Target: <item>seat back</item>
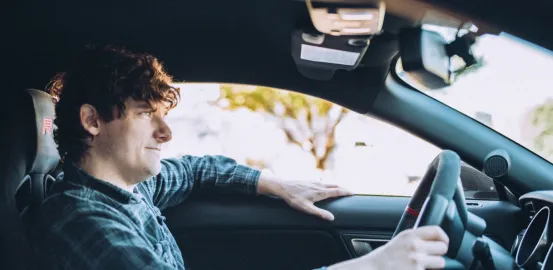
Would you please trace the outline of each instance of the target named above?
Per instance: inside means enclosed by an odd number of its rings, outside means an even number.
[[[54,181],[52,174],[61,161],[53,137],[54,104],[51,96],[43,91],[30,89],[23,91],[18,91],[11,97],[4,99],[3,118],[0,122],[0,185],[0,232],[2,236],[0,240],[0,253],[2,257],[0,261],[0,269],[37,269],[37,260],[33,258],[34,253],[28,238],[28,229],[27,225],[32,224],[32,220],[46,195],[48,188]]]

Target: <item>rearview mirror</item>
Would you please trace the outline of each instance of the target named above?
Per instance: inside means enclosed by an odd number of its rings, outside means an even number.
[[[438,33],[418,28],[404,28],[400,30],[399,39],[399,47],[403,71],[409,76],[428,89],[438,89],[447,87],[451,84],[450,57],[446,49],[448,42]]]

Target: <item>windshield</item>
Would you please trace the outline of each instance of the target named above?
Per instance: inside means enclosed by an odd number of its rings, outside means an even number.
[[[500,35],[482,35],[473,47],[473,52],[476,57],[481,59],[481,65],[458,76],[452,85],[444,89],[429,91],[419,86],[403,73],[398,65],[398,75],[408,83],[422,92],[475,119],[527,148],[551,162],[553,161],[553,92],[551,88],[553,84],[553,54],[549,51],[530,43],[502,32]],[[450,42],[455,35],[456,30],[432,26],[424,26],[428,30],[439,32]]]

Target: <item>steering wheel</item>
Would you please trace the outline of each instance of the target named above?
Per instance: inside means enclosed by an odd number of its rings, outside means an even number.
[[[406,229],[430,225],[438,225],[445,231],[450,239],[448,251],[445,257],[446,261],[446,265],[445,269],[466,269],[459,261],[455,260],[456,259],[467,224],[467,218],[468,214],[466,206],[463,188],[460,181],[461,163],[460,157],[454,152],[449,150],[444,150],[435,158],[429,166],[420,183],[403,214],[394,234],[393,238]]]

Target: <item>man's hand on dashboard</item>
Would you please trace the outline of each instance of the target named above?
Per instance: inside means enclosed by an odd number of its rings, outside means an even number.
[[[290,206],[300,211],[310,214],[315,215],[327,220],[334,220],[334,215],[328,211],[315,206],[314,203],[328,198],[348,196],[353,195],[353,193],[339,186],[331,184],[325,184],[317,182],[295,181],[288,181],[279,179],[275,177],[264,175],[262,174],[258,183],[258,194],[269,195],[280,197]]]

